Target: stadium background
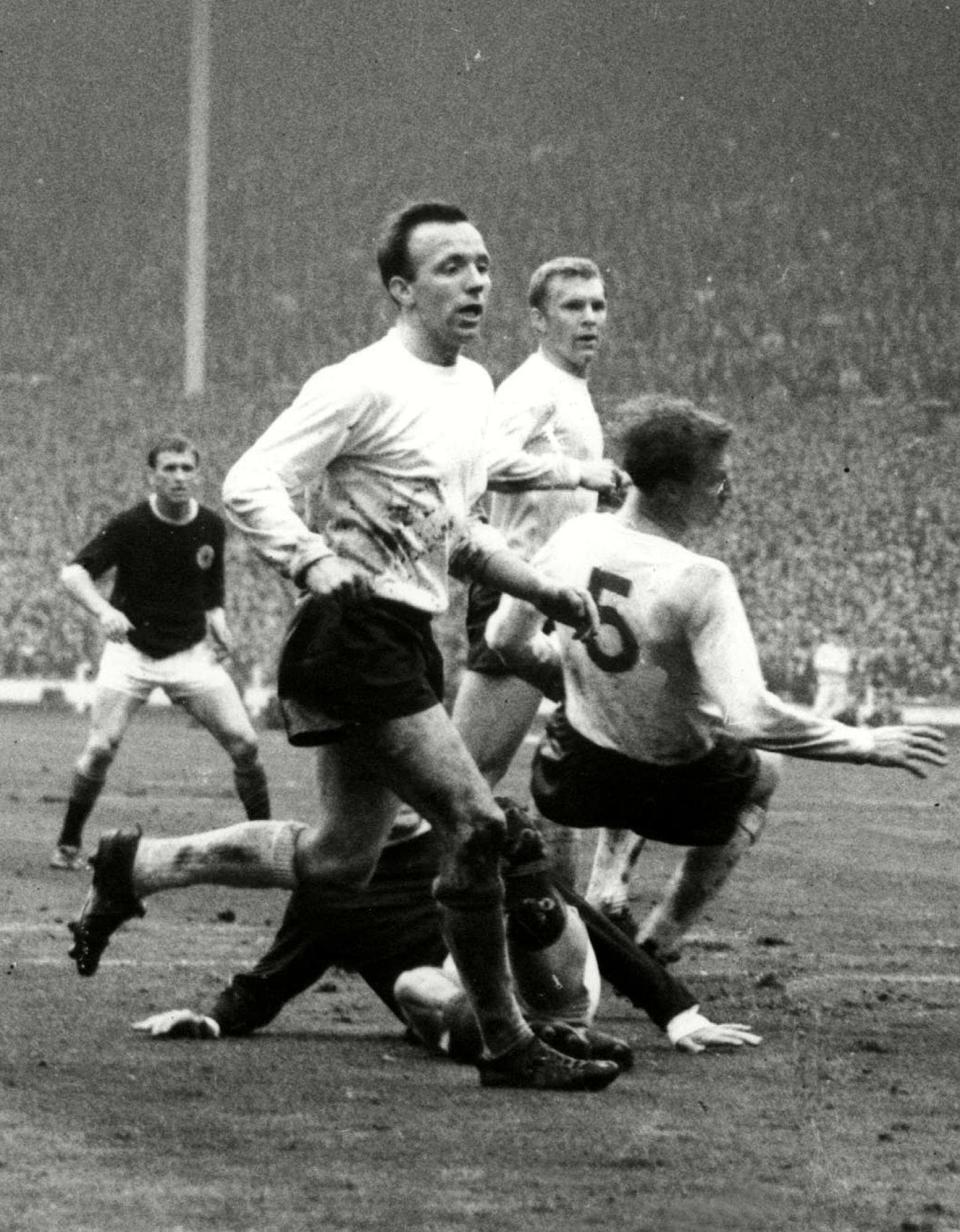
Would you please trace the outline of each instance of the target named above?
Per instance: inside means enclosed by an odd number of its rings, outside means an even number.
[[[725,412],[738,426],[735,504],[707,545],[736,567],[772,685],[788,683],[794,654],[835,618],[846,621],[881,679],[913,698],[957,699],[959,503],[953,414],[960,386],[957,16],[950,4],[920,2],[662,3],[610,0],[588,8],[565,0],[376,3],[222,0],[215,2],[208,394],[190,405],[181,400],[188,5],[9,0],[0,15],[0,278],[0,484],[0,677],[65,677],[99,652],[94,632],[57,589],[58,568],[106,516],[142,493],[144,446],[159,428],[183,424],[203,445],[211,504],[223,471],[314,369],[374,337],[387,318],[370,251],[382,213],[404,199],[429,193],[464,202],[484,230],[496,263],[495,300],[478,355],[499,380],[528,350],[522,289],[530,268],[560,250],[592,254],[607,274],[614,327],[593,381],[601,413],[615,439],[614,407],[624,395],[655,389],[693,395]],[[243,677],[255,662],[270,666],[291,595],[234,541],[230,605]]]

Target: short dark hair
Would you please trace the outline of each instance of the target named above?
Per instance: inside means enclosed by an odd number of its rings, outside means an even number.
[[[412,203],[392,213],[384,223],[377,248],[377,261],[383,285],[389,289],[390,280],[398,276],[410,281],[416,272],[409,257],[409,236],[416,227],[430,222],[451,223],[470,222],[467,214],[459,207],[448,203],[432,201]]]
[[[542,309],[547,299],[552,281],[559,278],[603,279],[597,264],[588,258],[561,256],[550,260],[540,265],[531,276],[528,288],[528,303],[532,308]]]
[[[179,432],[171,432],[158,439],[152,446],[147,455],[148,465],[151,469],[155,469],[158,456],[164,452],[183,454],[189,453],[193,455],[195,466],[199,466],[200,460],[199,450],[194,442],[184,434]]]
[[[689,400],[665,395],[654,394],[639,396],[620,405],[614,413],[623,425],[623,465],[635,486],[647,493],[665,479],[688,484],[707,456],[725,447],[733,433],[733,427],[720,417],[702,410]]]

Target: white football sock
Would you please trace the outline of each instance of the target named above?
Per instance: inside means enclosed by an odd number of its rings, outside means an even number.
[[[298,834],[308,827],[296,821],[252,821],[190,835],[168,838],[141,838],[137,849],[133,871],[133,887],[137,895],[144,896],[166,889],[199,884],[214,884],[253,888],[294,888],[297,883],[294,860]]]
[[[645,841],[630,831],[602,828],[599,833],[592,867],[585,897],[592,906],[604,911],[627,907],[633,870]]]

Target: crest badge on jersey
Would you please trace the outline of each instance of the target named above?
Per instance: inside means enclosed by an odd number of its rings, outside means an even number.
[[[215,557],[215,551],[212,545],[207,544],[203,544],[198,549],[196,558],[198,566],[203,570],[209,570],[213,564]]]

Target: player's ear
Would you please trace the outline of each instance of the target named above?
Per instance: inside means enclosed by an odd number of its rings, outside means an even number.
[[[537,307],[530,307],[529,312],[529,322],[534,333],[539,336],[543,336],[546,329],[546,319],[541,309]]]
[[[398,307],[408,307],[415,302],[415,294],[412,282],[399,275],[394,275],[390,280],[387,287],[390,296]]]

